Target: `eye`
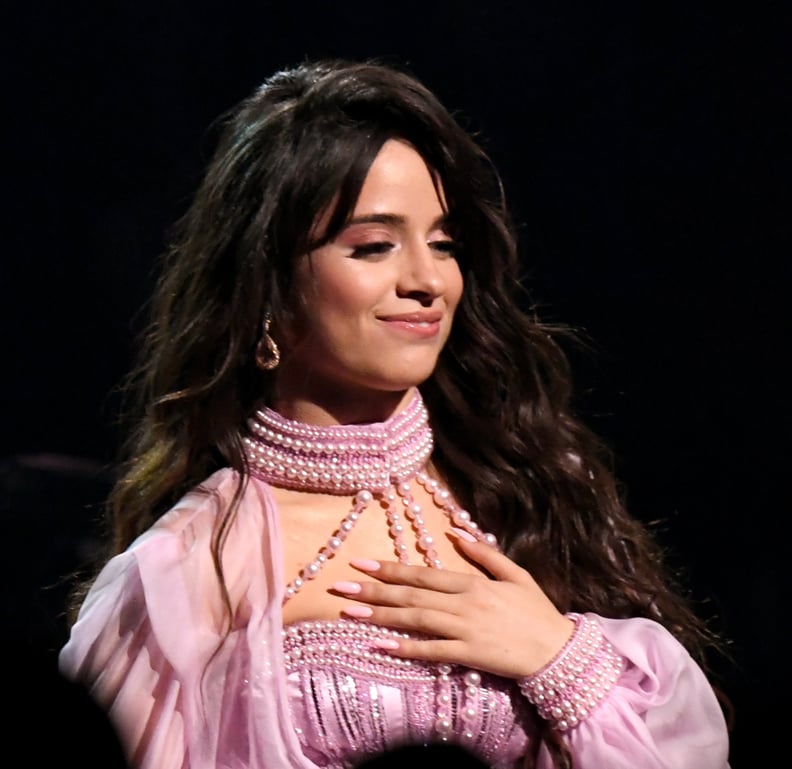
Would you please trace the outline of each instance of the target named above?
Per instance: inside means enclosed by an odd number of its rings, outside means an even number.
[[[453,256],[457,253],[461,245],[456,241],[448,239],[429,242],[431,248],[444,254],[447,254]]]
[[[351,256],[354,258],[363,258],[368,256],[385,254],[394,247],[390,241],[381,241],[357,245],[353,249]]]

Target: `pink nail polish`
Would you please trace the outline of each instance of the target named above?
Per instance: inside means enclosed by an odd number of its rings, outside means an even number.
[[[372,641],[372,645],[378,648],[385,650],[395,650],[399,648],[399,644],[397,641],[390,639],[380,638]]]
[[[361,590],[361,586],[359,583],[352,581],[340,581],[332,583],[331,588],[338,592],[348,594],[358,594]]]
[[[354,567],[367,572],[377,571],[380,567],[380,563],[375,560],[364,558],[354,558],[350,560],[350,564]]]
[[[342,609],[343,613],[351,617],[358,618],[369,618],[373,613],[373,611],[370,607],[357,604],[354,604]]]
[[[476,538],[468,532],[462,529],[455,527],[451,527],[450,530],[454,535],[463,540],[469,542],[477,542]]]

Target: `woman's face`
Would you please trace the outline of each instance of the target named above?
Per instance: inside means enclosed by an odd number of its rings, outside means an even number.
[[[411,146],[401,141],[387,140],[370,167],[349,224],[331,241],[302,258],[295,279],[300,298],[299,329],[294,339],[286,336],[285,353],[279,372],[279,391],[282,398],[333,397],[334,392],[342,399],[385,391],[397,394],[429,378],[451,330],[453,316],[463,291],[463,279],[454,254],[454,244],[447,231],[445,210],[424,160]],[[317,234],[321,234],[324,221],[317,222]]]

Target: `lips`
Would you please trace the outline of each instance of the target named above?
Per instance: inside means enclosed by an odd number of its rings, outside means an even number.
[[[430,312],[416,312],[383,316],[380,317],[380,320],[391,322],[400,322],[416,324],[431,324],[440,322],[443,316],[442,312],[436,311]]]
[[[410,338],[416,340],[428,340],[436,338],[440,332],[443,315],[442,311],[422,311],[381,316],[378,318],[396,333],[404,338]]]

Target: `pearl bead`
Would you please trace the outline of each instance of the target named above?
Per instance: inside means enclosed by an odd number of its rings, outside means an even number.
[[[447,718],[438,718],[436,722],[435,727],[437,732],[442,735],[447,734],[451,731],[452,727],[451,721]]]

